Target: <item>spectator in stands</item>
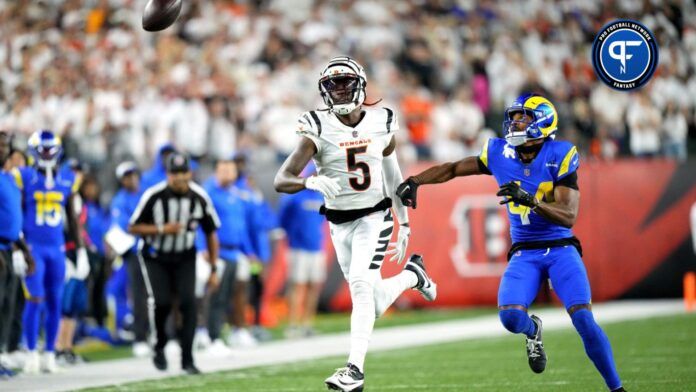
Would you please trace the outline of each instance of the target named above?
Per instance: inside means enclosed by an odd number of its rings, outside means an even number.
[[[629,106],[626,114],[629,132],[629,144],[631,153],[635,156],[640,157],[654,157],[660,152],[660,134],[661,130],[660,121],[661,116],[659,111],[651,101],[648,94],[644,90],[634,94],[634,99]]]
[[[392,102],[408,101],[413,94],[406,79],[411,78],[432,97],[451,94],[460,86],[471,85],[474,102],[486,116],[485,127],[498,130],[500,121],[492,115],[516,97],[524,85],[531,83],[545,87],[563,112],[563,103],[578,99],[590,103],[590,117],[621,147],[620,156],[629,154],[626,117],[627,95],[612,90],[596,79],[586,55],[596,32],[604,22],[621,16],[641,20],[656,33],[661,52],[661,66],[651,82],[651,97],[661,112],[670,99],[686,111],[687,126],[695,126],[696,75],[693,71],[696,21],[679,16],[696,13],[694,3],[656,5],[627,2],[606,4],[597,0],[565,7],[557,4],[532,5],[520,3],[462,3],[446,7],[409,0],[394,8],[366,0],[357,0],[337,14],[333,2],[289,7],[276,2],[261,2],[256,7],[239,8],[222,1],[194,2],[168,34],[152,36],[133,23],[138,2],[93,4],[87,2],[60,0],[27,7],[23,2],[10,2],[0,17],[0,57],[9,65],[2,70],[0,126],[18,130],[20,145],[33,130],[52,123],[65,140],[66,153],[105,168],[127,157],[148,166],[152,147],[171,142],[198,157],[228,155],[233,144],[220,142],[232,123],[244,148],[276,150],[281,156],[288,147],[264,130],[263,118],[282,106],[290,96],[303,106],[316,102],[302,75],[328,53],[345,53],[364,60],[379,76],[367,90],[383,92],[378,96]],[[447,142],[450,133],[437,128],[432,117],[409,129],[420,159],[428,159],[430,149]],[[203,104],[211,96],[227,100],[234,113],[226,113],[224,122]],[[580,132],[580,147],[591,145],[583,130],[575,125]],[[575,124],[575,114],[563,113],[568,124]],[[559,137],[564,138],[565,124],[560,124]],[[272,153],[262,159],[276,161]]]
[[[663,140],[663,147],[665,156],[676,159],[681,162],[685,161],[687,157],[687,140],[688,128],[686,118],[683,111],[673,101],[669,101],[666,106],[662,123],[661,121]]]

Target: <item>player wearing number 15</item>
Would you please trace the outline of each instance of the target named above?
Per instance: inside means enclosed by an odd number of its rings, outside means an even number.
[[[44,303],[46,311],[44,336],[45,340],[43,370],[50,372],[56,371],[54,349],[60,315],[62,294],[65,271],[65,255],[64,216],[66,216],[70,235],[77,243],[77,267],[78,273],[83,270],[89,271],[89,262],[78,231],[80,230],[73,208],[73,196],[77,191],[79,184],[70,172],[57,170],[57,164],[62,153],[61,140],[49,130],[40,130],[31,135],[28,141],[28,151],[33,161],[33,166],[14,169],[15,179],[22,193],[23,205],[23,232],[36,264],[34,273],[24,278],[28,297],[23,318],[24,334],[29,353],[24,370],[29,373],[39,372],[39,359],[36,349],[40,326],[41,313]]]
[[[426,273],[420,256],[412,256],[402,271],[394,277],[383,280],[379,271],[385,254],[394,254],[391,260],[402,261],[406,253],[409,233],[407,209],[393,194],[402,177],[396,157],[394,133],[400,130],[392,109],[364,107],[366,76],[362,66],[349,57],[336,57],[327,64],[320,76],[319,89],[328,110],[308,111],[299,117],[297,132],[301,137],[298,146],[283,164],[276,176],[274,184],[278,192],[295,193],[305,189],[316,190],[324,196],[325,204],[320,211],[329,220],[331,236],[342,272],[349,285],[353,308],[351,318],[351,346],[347,365],[339,369],[324,382],[331,389],[345,391],[362,391],[364,382],[363,366],[375,318],[380,316],[405,289],[415,288],[428,300],[435,300],[436,287]],[[399,224],[398,238],[392,250],[386,251],[393,232],[392,201]],[[312,157],[316,164],[318,175],[301,179],[300,174]]]
[[[455,177],[482,174],[493,175],[500,187],[497,195],[504,198],[500,203],[507,205],[513,244],[508,254],[509,263],[501,281],[498,294],[499,315],[503,326],[511,332],[525,334],[529,365],[535,373],[544,372],[547,360],[542,341],[542,324],[540,319],[527,313],[543,281],[549,278],[555,291],[569,313],[572,322],[582,339],[587,353],[610,390],[623,390],[615,365],[609,340],[594,319],[591,309],[591,294],[587,274],[581,258],[581,246],[571,229],[577,217],[579,202],[579,188],[577,184],[578,152],[571,143],[554,140],[558,119],[558,115],[552,103],[545,98],[534,94],[523,94],[505,112],[503,127],[505,139],[495,138],[486,141],[479,155],[432,167],[402,183],[396,192],[404,204],[416,208],[417,188],[422,185],[446,182]]]

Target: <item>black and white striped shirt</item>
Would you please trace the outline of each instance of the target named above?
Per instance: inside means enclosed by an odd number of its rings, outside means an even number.
[[[166,180],[146,189],[130,219],[130,225],[141,224],[147,224],[164,225],[170,223],[180,223],[184,228],[179,234],[161,234],[144,237],[143,256],[147,258],[176,261],[195,257],[195,236],[199,226],[206,234],[216,230],[220,225],[220,221],[207,192],[193,181],[189,181],[189,191],[184,194],[174,193],[167,185]]]

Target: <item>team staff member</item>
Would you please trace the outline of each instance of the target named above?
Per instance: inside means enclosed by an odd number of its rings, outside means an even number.
[[[150,348],[147,343],[148,323],[147,305],[146,301],[147,293],[137,255],[137,238],[130,238],[134,245],[121,254],[128,275],[127,282],[132,301],[133,315],[133,330],[135,337],[133,345],[133,354],[137,357],[145,357],[150,355]],[[110,230],[127,232],[130,218],[135,210],[142,195],[139,169],[136,163],[131,161],[127,161],[118,165],[116,169],[116,175],[121,187],[112,200],[110,212],[112,226]]]
[[[0,130],[0,223],[0,273],[0,356],[4,355],[7,351],[9,343],[10,333],[16,301],[17,286],[19,282],[18,276],[25,270],[27,265],[19,250],[12,251],[19,239],[22,227],[22,206],[21,191],[16,185],[12,174],[5,167],[10,154],[10,135]],[[13,375],[13,373],[0,362],[0,377]],[[33,262],[30,257],[28,261]],[[31,269],[33,274],[33,264]]]
[[[314,332],[313,325],[318,303],[321,287],[326,277],[325,255],[323,249],[326,220],[324,216],[320,214],[320,208],[323,203],[323,196],[318,192],[306,189],[294,194],[286,195],[280,199],[279,208],[279,221],[286,234],[289,248],[288,264],[289,316],[288,328],[285,332],[286,337],[293,338],[305,336],[312,336]],[[301,175],[305,177],[317,173],[314,165],[310,162]]]
[[[150,295],[154,296],[157,342],[155,346],[154,364],[157,369],[164,370],[168,367],[164,351],[167,340],[165,324],[170,312],[174,297],[176,293],[182,317],[182,324],[179,337],[182,350],[182,369],[189,374],[200,374],[193,361],[192,346],[196,325],[195,272],[195,241],[196,231],[199,226],[205,234],[212,271],[208,282],[209,288],[214,290],[218,283],[215,262],[218,257],[219,245],[216,232],[221,223],[205,190],[191,180],[190,162],[186,156],[174,152],[166,161],[167,180],[154,185],[146,190],[130,220],[129,233],[143,237],[144,241],[140,249],[140,259],[146,267],[143,274]]]
[[[247,283],[249,279],[249,270],[247,257],[256,258],[250,236],[247,213],[248,203],[233,184],[238,176],[237,168],[235,162],[231,159],[217,161],[215,175],[203,184],[204,188],[211,197],[215,210],[221,219],[221,225],[218,233],[220,242],[220,259],[224,261],[223,267],[219,273],[221,278],[219,290],[211,296],[208,320],[208,328],[210,339],[219,347],[221,343],[215,342],[220,338],[222,328],[231,303],[232,312],[229,318],[233,331],[231,337],[232,341],[242,346],[256,344],[252,336],[246,329],[245,313],[247,300]]]

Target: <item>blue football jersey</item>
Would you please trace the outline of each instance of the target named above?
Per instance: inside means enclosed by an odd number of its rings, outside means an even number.
[[[24,210],[23,228],[24,236],[28,242],[48,246],[64,246],[64,215],[69,197],[78,190],[79,184],[71,173],[57,173],[54,179],[53,187],[49,188],[46,183],[46,175],[33,167],[24,167],[13,170],[16,182],[22,192]]]
[[[559,180],[576,171],[579,165],[579,158],[576,147],[568,142],[548,139],[543,145],[536,158],[528,164],[523,163],[518,157],[514,147],[508,144],[505,139],[497,138],[491,138],[484,145],[480,154],[479,158],[495,178],[499,186],[512,181],[518,182],[524,190],[535,196],[539,201],[554,202],[554,186]],[[507,206],[512,242],[519,242],[549,240],[573,237],[572,230],[552,222],[538,215],[528,207],[508,202]]]

